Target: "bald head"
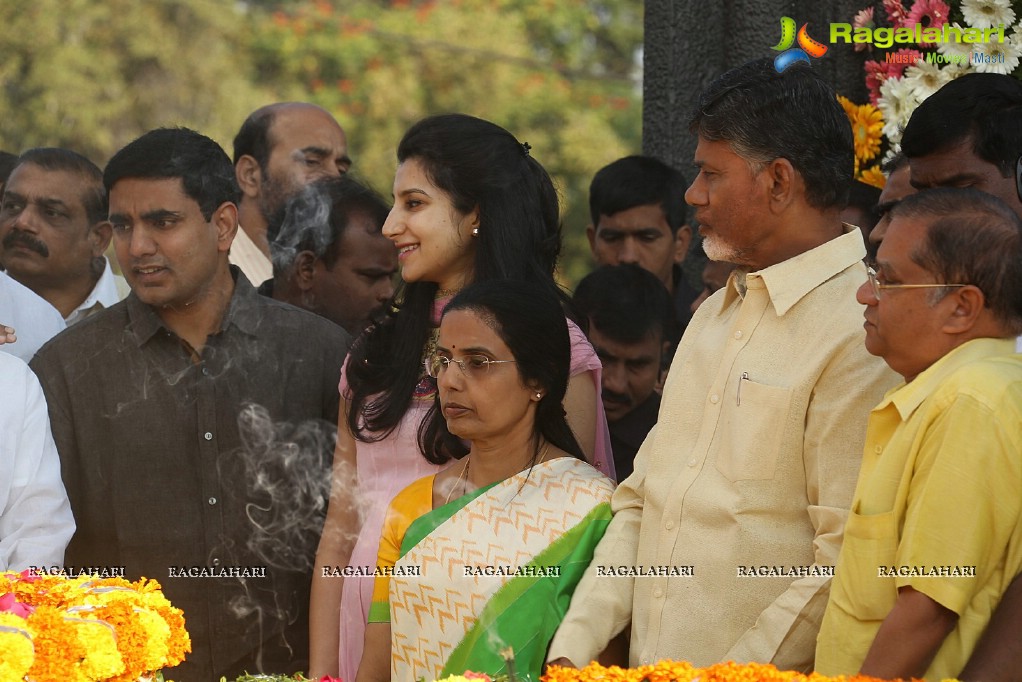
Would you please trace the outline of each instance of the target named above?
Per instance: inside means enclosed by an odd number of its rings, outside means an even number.
[[[242,190],[241,223],[260,246],[266,242],[266,231],[271,219],[285,203],[306,185],[321,178],[346,174],[351,165],[345,133],[330,113],[315,104],[299,102],[286,102],[267,105],[253,112],[245,121],[234,140],[234,161],[238,182]]]

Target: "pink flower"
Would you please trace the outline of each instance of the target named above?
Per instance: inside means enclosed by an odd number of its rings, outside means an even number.
[[[898,28],[903,27],[906,15],[906,11],[900,0],[883,0],[883,6],[886,14],[893,27]]]
[[[16,600],[14,593],[8,593],[0,597],[0,612],[8,612],[13,614],[22,618],[27,618],[35,609],[29,605],[24,604]]]
[[[323,675],[317,682],[343,682],[341,678],[337,677],[332,677],[327,675]]]
[[[467,679],[473,679],[482,680],[485,682],[493,682],[491,678],[487,674],[483,673],[479,673],[470,671],[466,671],[463,676]]]
[[[23,582],[32,583],[38,581],[43,577],[32,569],[25,569],[19,573],[19,580]]]
[[[853,20],[853,27],[857,29],[860,28],[867,28],[871,29],[875,27],[874,16],[874,7],[869,7],[858,12]],[[855,51],[864,51],[867,47],[867,43],[857,43],[853,46]]]
[[[905,27],[912,28],[921,23],[923,28],[941,28],[947,23],[950,9],[942,0],[916,0],[904,22]],[[921,42],[920,45],[924,47],[934,47],[934,43]]]
[[[865,61],[864,67],[866,74],[865,82],[869,92],[870,103],[877,107],[878,100],[880,95],[880,88],[888,77],[888,72],[885,65],[873,60]]]

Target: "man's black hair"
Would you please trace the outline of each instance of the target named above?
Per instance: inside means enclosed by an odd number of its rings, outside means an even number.
[[[233,140],[233,163],[237,164],[239,159],[245,155],[252,156],[257,162],[260,168],[265,172],[272,147],[269,140],[271,128],[279,108],[271,105],[260,108],[250,114],[244,122]]]
[[[634,155],[616,160],[598,171],[591,182],[589,190],[589,202],[592,224],[597,227],[601,215],[609,216],[638,206],[657,205],[661,207],[672,234],[676,233],[686,221],[687,207],[684,197],[688,182],[680,171],[653,157]]]
[[[590,327],[594,327],[602,334],[619,343],[637,343],[652,334],[660,334],[662,338],[674,345],[679,335],[675,309],[669,293],[661,280],[635,263],[602,266],[583,278],[574,292],[572,302],[579,315],[588,319]]]
[[[35,148],[23,152],[17,159],[16,167],[28,162],[46,171],[59,171],[79,176],[83,181],[82,203],[85,210],[88,223],[90,227],[106,220],[108,212],[107,193],[103,185],[102,172],[91,160],[71,150],[60,148]]]
[[[103,175],[103,181],[108,193],[118,181],[127,178],[156,179],[181,178],[185,194],[197,202],[205,219],[210,220],[214,211],[225,202],[238,203],[241,194],[236,179],[233,165],[223,149],[213,140],[195,131],[185,128],[160,128],[148,132],[127,145],[115,154],[108,163]]]
[[[1013,175],[1017,160],[1022,153],[1022,82],[1008,75],[988,73],[970,73],[962,76],[948,83],[921,103],[914,111],[903,133],[900,147],[907,157],[914,158],[945,151],[967,141],[971,142],[972,149],[979,158],[995,165],[1005,179]]]
[[[706,140],[727,142],[734,152],[754,167],[761,167],[779,158],[787,159],[804,180],[806,201],[816,209],[840,208],[845,205],[854,167],[853,142],[851,127],[832,87],[807,65],[796,64],[778,73],[769,57],[748,62],[727,72],[715,80],[701,96],[690,121],[690,130]]]

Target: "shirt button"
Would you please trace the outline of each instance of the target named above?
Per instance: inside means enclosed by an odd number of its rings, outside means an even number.
[[[204,435],[205,440],[209,441],[213,439],[213,434],[210,432],[206,432]]]
[[[881,454],[883,449],[882,446],[878,445],[876,445],[874,449],[875,453],[877,454]]]
[[[208,504],[211,505],[211,506],[216,504],[217,503],[217,499],[214,497],[210,497],[208,500]]]
[[[219,558],[213,558],[211,562],[212,566],[219,566],[221,562]]]
[[[659,588],[655,588],[653,592],[653,596],[658,599],[663,597],[664,591],[663,593],[663,589],[658,587]]]
[[[668,521],[665,525],[665,529],[669,530],[673,529],[674,525],[673,521]]]
[[[208,368],[204,366],[205,367],[202,367],[201,371],[204,376],[209,376],[210,372]]]
[[[743,336],[743,332],[739,330],[734,333],[734,337],[737,341],[737,339],[741,339]]]
[[[688,460],[688,465],[689,467],[693,467],[697,464],[697,460],[695,458]]]
[[[710,396],[710,399],[711,403],[716,404],[719,402],[719,395],[715,394],[714,394]]]

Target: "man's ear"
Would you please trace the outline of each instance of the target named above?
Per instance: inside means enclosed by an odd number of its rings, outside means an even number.
[[[792,203],[797,185],[801,180],[797,172],[789,160],[779,157],[770,162],[763,171],[763,176],[768,184],[767,188],[770,199],[771,210],[779,214]]]
[[[948,334],[961,334],[969,332],[978,322],[985,309],[985,296],[979,288],[973,285],[966,286],[957,288],[944,299],[953,299],[954,307],[949,312],[941,329]]]
[[[233,242],[239,228],[237,206],[232,202],[225,202],[215,209],[211,217],[211,221],[217,230],[217,240],[218,250],[224,252],[229,252],[230,247]]]
[[[673,258],[674,263],[680,264],[685,260],[692,240],[692,230],[689,225],[683,224],[678,230],[675,236],[675,250]]]
[[[262,181],[262,170],[257,160],[250,155],[242,155],[238,160],[235,166],[235,172],[237,181],[244,195],[251,198],[259,197]]]
[[[594,225],[590,223],[586,229],[586,234],[590,248],[591,252],[595,258],[595,249],[596,229]]]
[[[112,236],[112,226],[109,221],[103,220],[91,226],[89,230],[88,238],[91,246],[91,250],[93,258],[97,258],[103,256],[110,243]]]
[[[293,279],[295,284],[303,293],[311,290],[315,281],[317,270],[317,263],[323,263],[316,256],[314,252],[309,250],[301,250],[295,257],[293,265]]]

